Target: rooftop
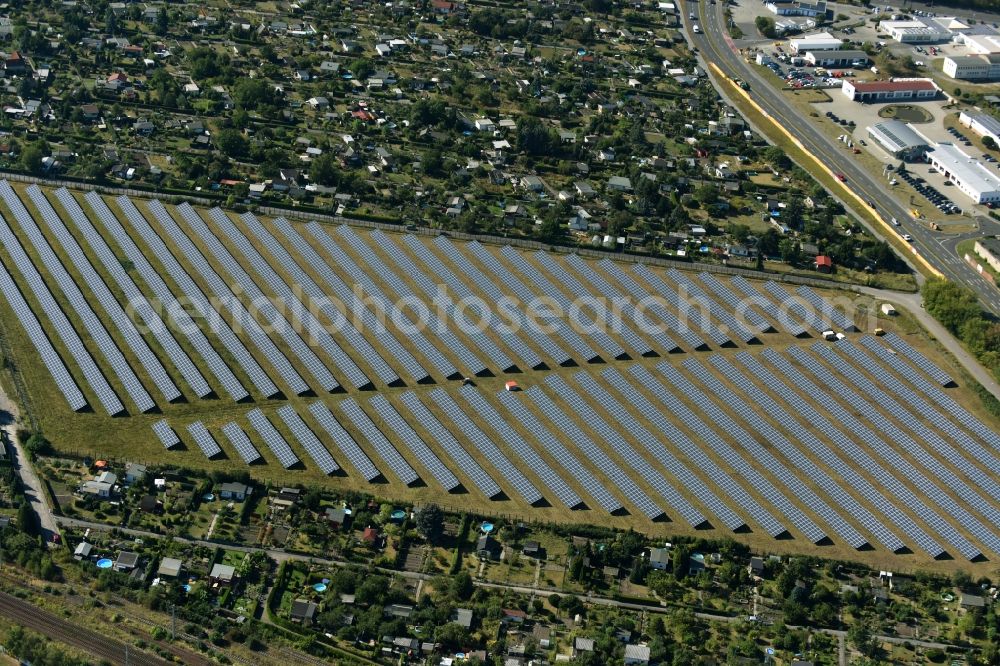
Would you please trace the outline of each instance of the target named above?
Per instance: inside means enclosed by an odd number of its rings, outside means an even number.
[[[980,163],[950,143],[940,143],[929,153],[950,171],[954,179],[962,182],[970,189],[981,192],[1000,191],[1000,179],[987,169]]]
[[[937,90],[937,86],[929,79],[897,79],[899,80],[865,82],[859,81],[851,82],[856,92],[863,93],[869,93],[890,92],[912,90],[912,91],[931,90]]]
[[[895,152],[911,148],[929,145],[929,141],[922,136],[908,123],[893,119],[878,123],[868,128],[870,134],[886,147]]]

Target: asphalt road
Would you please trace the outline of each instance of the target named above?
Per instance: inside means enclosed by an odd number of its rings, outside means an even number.
[[[698,11],[701,34],[690,33],[691,21],[686,22],[690,42],[697,47],[703,63],[713,62],[730,78],[745,80],[749,84],[751,97],[778,123],[787,129],[812,153],[836,172],[844,174],[847,186],[865,200],[875,202],[877,211],[886,220],[894,217],[901,222],[900,233],[909,233],[913,238],[912,245],[926,260],[950,280],[966,285],[976,293],[984,308],[1000,316],[1000,290],[983,279],[954,252],[955,236],[934,232],[913,220],[906,204],[895,199],[883,179],[861,167],[831,138],[826,136],[816,125],[820,120],[806,116],[786,103],[754,65],[746,63],[726,31],[725,3],[684,2],[682,11],[685,19],[691,11]],[[877,237],[886,237],[889,232],[883,228],[865,224]]]

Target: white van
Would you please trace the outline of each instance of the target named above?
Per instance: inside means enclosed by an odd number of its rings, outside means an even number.
[[[694,34],[700,34],[700,28],[698,24],[694,24],[692,28]]]

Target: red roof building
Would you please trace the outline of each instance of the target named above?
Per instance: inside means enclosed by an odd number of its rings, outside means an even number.
[[[832,260],[829,256],[823,255],[818,255],[815,259],[815,266],[817,271],[823,273],[828,273],[832,272],[833,264]]]
[[[931,79],[921,78],[917,79],[896,79],[885,81],[878,81],[866,82],[845,80],[841,91],[853,101],[869,102],[874,101],[919,99],[932,99],[937,96],[939,89]]]

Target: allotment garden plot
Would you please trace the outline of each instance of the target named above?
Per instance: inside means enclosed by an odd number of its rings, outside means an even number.
[[[883,321],[887,336],[870,334],[876,303],[859,297],[859,308],[832,307],[837,294],[808,287],[486,244],[197,209],[1,182],[3,329],[31,409],[44,432],[61,451],[161,464],[224,470],[248,468],[254,476],[282,483],[320,484],[413,502],[434,501],[453,509],[543,521],[598,523],[665,535],[732,536],[762,548],[872,560],[887,566],[948,562],[975,568],[1000,556],[1000,435],[956,374],[922,337]]]

